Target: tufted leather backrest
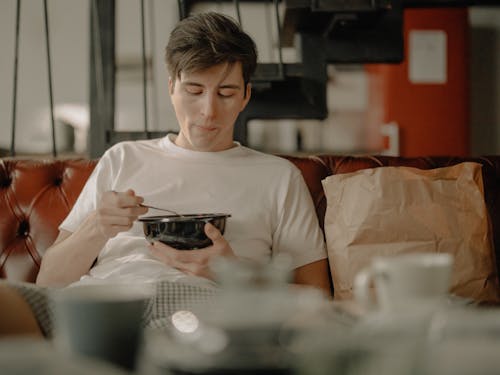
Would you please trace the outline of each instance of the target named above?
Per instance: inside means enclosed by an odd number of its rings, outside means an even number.
[[[58,226],[68,213],[76,200],[85,182],[95,166],[96,162],[87,160],[61,160],[49,161],[15,160],[4,159],[0,161],[0,277],[20,281],[34,281],[38,272],[42,255],[45,251],[54,241],[58,234]]]
[[[42,255],[55,239],[58,233],[57,227],[67,214],[78,196],[86,180],[95,166],[96,161],[86,160],[64,160],[42,161],[3,159],[0,163],[0,277],[14,280],[35,281]],[[498,269],[500,256],[500,156],[490,156],[475,158],[436,157],[428,158],[410,158],[379,156],[363,156],[359,157],[326,155],[304,157],[283,156],[292,162],[301,170],[313,199],[322,228],[326,209],[326,200],[322,187],[321,180],[332,174],[347,173],[362,169],[386,166],[410,166],[424,169],[428,169],[453,165],[465,161],[474,161],[483,164],[483,177],[485,192],[485,199],[492,222],[492,231]]]

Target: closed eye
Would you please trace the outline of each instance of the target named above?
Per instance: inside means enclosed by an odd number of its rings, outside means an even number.
[[[194,86],[187,86],[186,88],[186,92],[189,94],[193,95],[197,95],[202,94],[203,90],[201,88]]]
[[[236,90],[234,89],[222,89],[220,90],[219,90],[218,94],[220,97],[227,98],[234,96],[236,94]]]

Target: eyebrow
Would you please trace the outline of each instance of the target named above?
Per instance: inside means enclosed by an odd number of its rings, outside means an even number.
[[[241,88],[239,85],[235,84],[224,84],[226,85],[221,85],[217,88],[222,89],[231,89],[240,90]],[[180,82],[182,83],[180,84],[184,86],[188,86],[205,87],[201,84],[196,82],[189,81]]]
[[[234,89],[239,90],[242,88],[238,85],[232,84],[227,84],[225,85],[218,86],[220,87],[218,88],[227,89],[225,88],[230,89]]]
[[[192,86],[203,87],[203,85],[195,82],[185,81],[180,83],[182,84],[180,85],[185,86]]]

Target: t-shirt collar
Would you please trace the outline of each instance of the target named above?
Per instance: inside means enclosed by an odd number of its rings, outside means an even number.
[[[239,142],[233,141],[233,147],[225,150],[212,152],[196,151],[192,150],[179,146],[175,144],[176,134],[170,133],[165,136],[162,140],[162,146],[169,151],[175,154],[180,155],[196,158],[215,158],[240,155],[244,148]]]

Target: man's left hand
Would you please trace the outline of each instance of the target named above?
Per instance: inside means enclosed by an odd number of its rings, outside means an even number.
[[[212,240],[213,244],[203,249],[191,250],[178,250],[160,242],[156,241],[149,246],[154,257],[166,264],[182,271],[188,274],[213,279],[214,276],[210,268],[210,264],[213,259],[220,256],[231,257],[236,257],[229,244],[224,238],[219,230],[210,223],[206,223],[204,229],[207,236]]]

